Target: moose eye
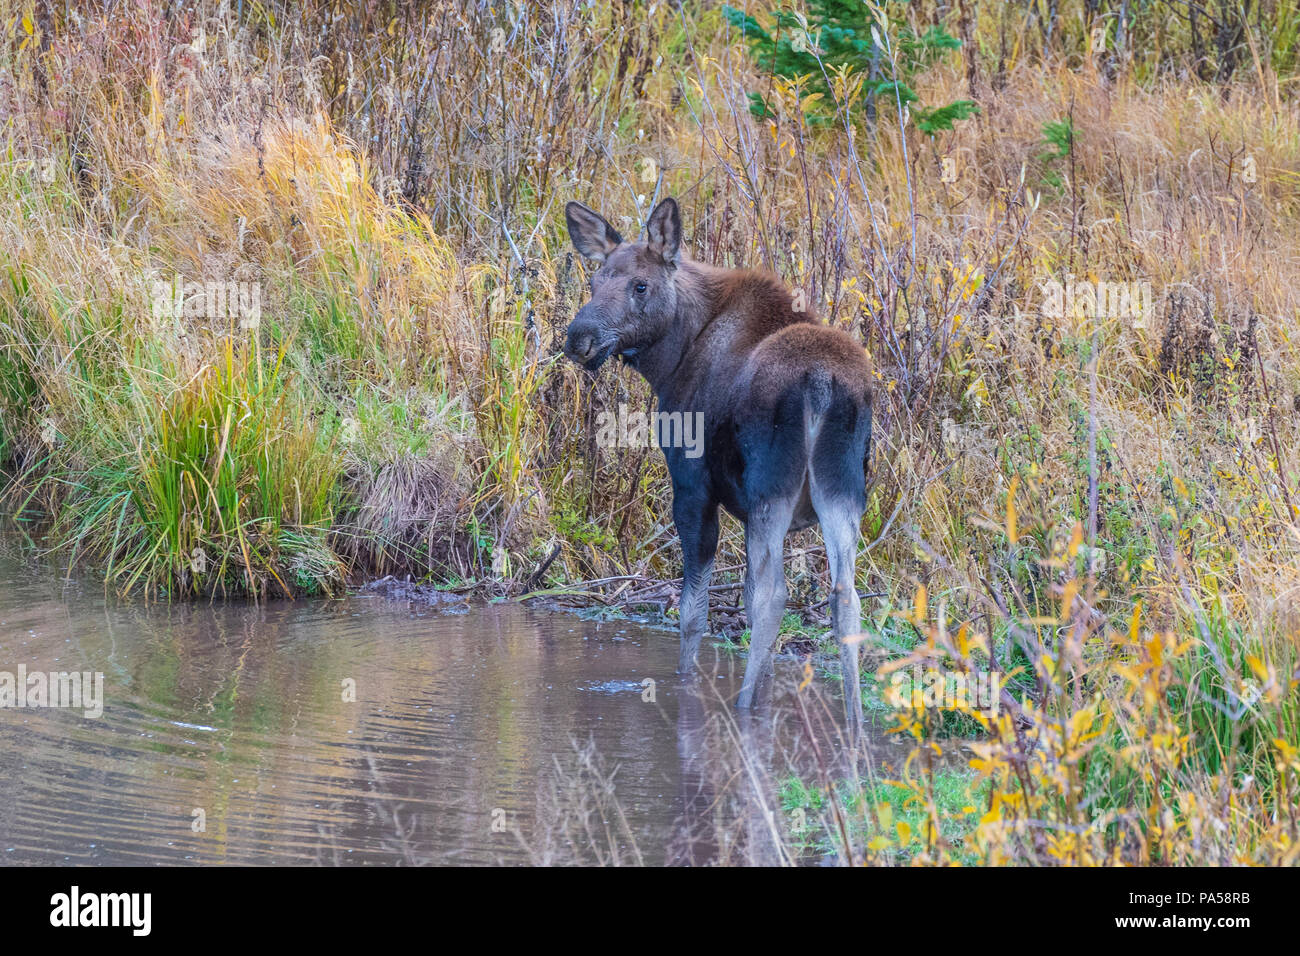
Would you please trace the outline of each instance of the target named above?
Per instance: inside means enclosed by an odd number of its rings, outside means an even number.
[[[644,295],[647,290],[647,284],[644,282],[637,282],[634,287],[634,290],[637,295]]]

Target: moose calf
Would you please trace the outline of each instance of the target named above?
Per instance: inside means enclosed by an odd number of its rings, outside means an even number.
[[[787,597],[782,551],[786,533],[820,523],[830,564],[832,591],[829,604],[840,656],[847,719],[852,728],[861,724],[858,648],[861,612],[855,585],[855,565],[871,436],[870,366],[862,344],[795,307],[790,292],[771,274],[719,268],[690,260],[683,250],[678,204],[671,197],[656,205],[646,226],[646,241],[626,242],[602,216],[577,201],[566,205],[567,230],[578,252],[601,265],[591,278],[591,300],[578,311],[567,331],[566,354],[592,372],[614,355],[640,373],[654,390],[660,413],[703,414],[704,455],[688,456],[681,447],[662,447],[673,484],[673,515],[683,550],[684,576],[680,607],[680,672],[692,670],[708,623],[708,591],[718,539],[720,505],[744,523],[747,566],[743,598],[751,629],[751,648],[738,707],[750,708],[768,676]]]

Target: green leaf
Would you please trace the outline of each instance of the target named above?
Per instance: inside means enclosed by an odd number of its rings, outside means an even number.
[[[952,130],[954,122],[967,119],[980,111],[974,102],[967,100],[959,100],[944,106],[929,110],[921,108],[914,109],[913,113],[918,130],[932,137],[938,132]]]
[[[749,107],[751,114],[760,119],[766,119],[775,118],[777,114],[768,107],[762,95],[755,92],[748,93]]]
[[[896,101],[902,104],[909,104],[919,99],[916,93],[904,83],[897,81],[885,81],[876,85],[872,92],[877,96],[886,96],[892,101]]]

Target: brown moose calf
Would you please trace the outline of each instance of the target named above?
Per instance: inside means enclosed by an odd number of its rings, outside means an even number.
[[[600,214],[575,201],[566,206],[567,227],[576,250],[601,265],[591,278],[591,300],[580,309],[567,330],[566,354],[593,372],[615,354],[643,375],[654,391],[660,414],[703,415],[704,454],[691,456],[682,447],[662,447],[673,485],[673,515],[683,550],[679,671],[692,670],[708,623],[708,590],[718,538],[718,507],[723,507],[744,523],[747,566],[743,598],[751,629],[751,652],[737,706],[748,709],[771,672],[774,647],[787,600],[782,553],[786,532],[820,524],[832,574],[831,614],[841,662],[847,719],[857,729],[862,719],[857,641],[862,616],[854,578],[871,434],[869,366],[863,345],[794,307],[791,295],[775,277],[757,272],[717,268],[690,260],[683,253],[678,205],[671,197],[658,204],[647,221],[647,241],[626,242]]]

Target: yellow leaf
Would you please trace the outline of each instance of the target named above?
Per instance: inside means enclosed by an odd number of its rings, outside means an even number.
[[[919,625],[923,623],[926,619],[928,603],[927,600],[927,590],[924,584],[920,584],[917,590],[914,603],[914,622]]]
[[[1267,668],[1259,658],[1253,655],[1248,655],[1247,660],[1250,667],[1260,681],[1268,682],[1269,677]]]
[[[22,18],[22,26],[25,33],[29,36],[34,35],[34,26],[32,21],[28,15],[24,15]]]
[[[1064,585],[1061,601],[1060,621],[1065,622],[1070,619],[1072,606],[1079,587],[1077,579],[1071,578]]]
[[[1138,642],[1142,607],[1142,603],[1140,599],[1135,603],[1130,622],[1129,635],[1130,641],[1135,644]]]
[[[1056,660],[1049,654],[1044,654],[1040,660],[1041,666],[1046,676],[1050,679],[1054,679],[1056,671]]]
[[[1156,635],[1146,642],[1146,647],[1149,655],[1153,663],[1157,666],[1163,665],[1163,644],[1160,637]]]
[[[905,846],[910,842],[911,836],[911,829],[909,824],[904,821],[900,820],[896,825],[900,846]]]
[[[1069,557],[1073,558],[1077,555],[1083,539],[1083,527],[1081,522],[1076,522],[1073,528],[1068,550]]]

